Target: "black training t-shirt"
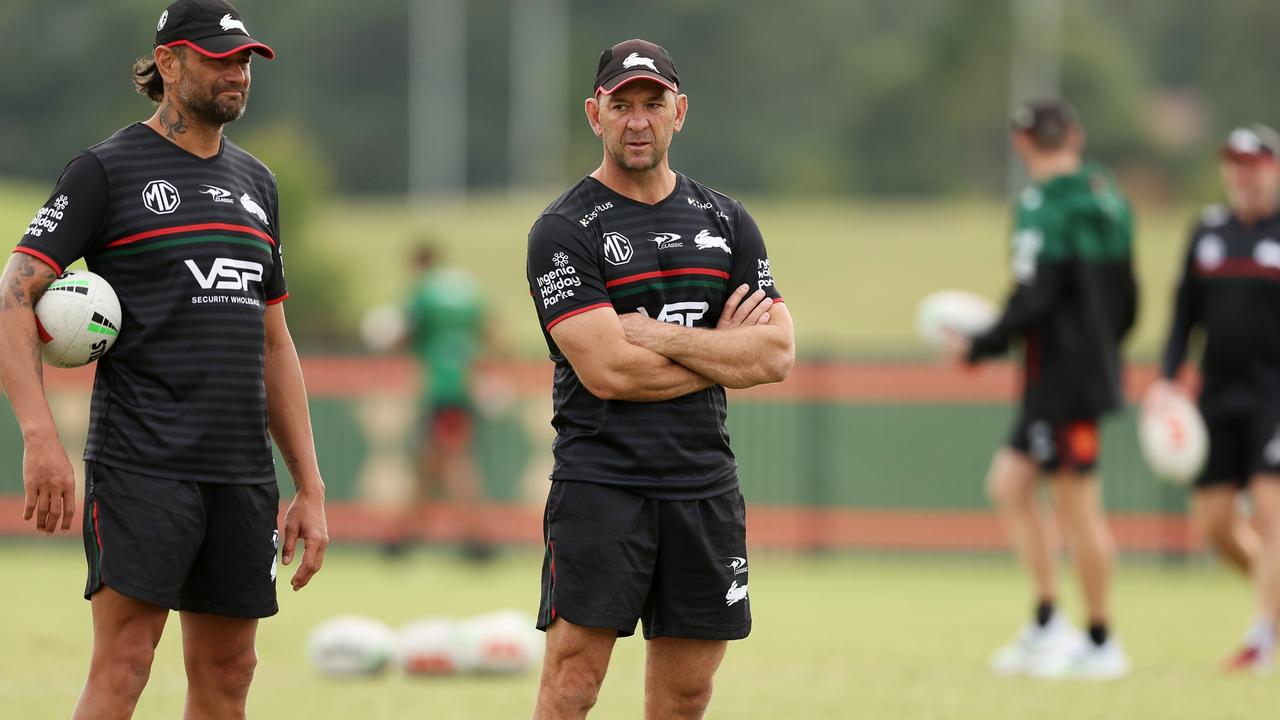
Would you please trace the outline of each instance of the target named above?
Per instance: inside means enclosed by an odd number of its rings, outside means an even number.
[[[230,483],[255,483],[275,481],[267,419],[264,373],[265,308],[287,297],[279,243],[278,201],[274,177],[263,164],[225,138],[218,155],[201,160],[138,122],[73,158],[15,250],[41,259],[59,272],[81,257],[112,285],[121,303],[123,326],[114,347],[97,363],[85,459],[161,478]]]
[[[1250,413],[1280,403],[1280,213],[1252,225],[1245,225],[1224,206],[1206,208],[1191,234],[1183,272],[1176,294],[1174,317],[1163,357],[1162,372],[1172,379],[1186,356],[1191,332],[1197,327],[1204,331],[1204,352],[1202,362],[1203,387],[1200,399],[1201,411],[1210,419]]]
[[[664,402],[607,401],[590,394],[548,333],[562,320],[596,308],[611,307],[620,314],[640,311],[652,318],[691,327],[714,328],[728,294],[742,283],[765,290],[769,297],[779,300],[763,238],[755,222],[740,203],[678,174],[675,191],[657,205],[642,204],[614,192],[592,177],[584,178],[545,210],[531,229],[528,242],[527,275],[530,289],[555,367],[553,393],[555,430],[553,480],[587,481],[626,487],[656,499],[695,499],[713,497],[737,486],[737,468],[726,427],[725,388],[717,386]]]

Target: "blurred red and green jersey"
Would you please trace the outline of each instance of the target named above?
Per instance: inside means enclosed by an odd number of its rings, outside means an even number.
[[[424,366],[424,402],[430,407],[454,406],[471,407],[471,368],[483,345],[485,308],[479,285],[467,272],[454,268],[442,268],[423,274],[413,288],[406,307],[409,347]]]

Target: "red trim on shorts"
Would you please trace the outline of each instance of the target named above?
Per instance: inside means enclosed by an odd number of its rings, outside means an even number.
[[[556,582],[556,569],[555,562],[554,541],[548,541],[548,547],[550,555],[551,588],[549,594],[548,602],[549,606],[550,620],[555,621],[557,614],[554,603],[554,589]]]
[[[110,248],[160,236],[190,232],[196,232],[210,230],[221,230],[251,234],[264,240],[270,244],[275,245],[274,239],[269,235],[255,228],[242,225],[223,223],[203,223],[190,225],[176,226],[147,231],[128,236],[110,242],[105,246]]]
[[[571,311],[555,318],[548,323],[546,327],[547,332],[557,324],[570,317],[596,309],[607,307],[612,308],[612,303],[605,302],[595,304]]]
[[[13,253],[22,253],[36,258],[47,264],[57,272],[60,276],[64,271],[58,263],[48,256],[36,250],[27,247],[19,246],[14,249]]]

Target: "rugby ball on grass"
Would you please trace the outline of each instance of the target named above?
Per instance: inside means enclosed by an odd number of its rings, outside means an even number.
[[[435,618],[416,621],[400,628],[397,633],[395,644],[395,657],[397,666],[408,675],[429,676],[454,674],[463,671],[459,649],[461,626],[456,621],[446,618]]]
[[[462,663],[472,671],[488,674],[511,674],[526,671],[537,663],[543,648],[543,635],[536,628],[532,619],[517,610],[504,610],[471,618],[464,623],[459,638],[459,649]]]
[[[948,336],[953,334],[969,337],[981,334],[991,328],[999,318],[999,311],[992,302],[971,292],[956,290],[943,290],[930,294],[921,300],[917,309],[917,329],[922,338],[935,348],[941,350],[946,347]]]
[[[1209,444],[1206,426],[1198,410],[1192,401],[1182,394],[1154,384],[1144,395],[1139,417],[1139,435],[1141,451],[1146,462],[1157,477],[1175,484],[1188,485],[1198,477],[1207,459]]]
[[[310,637],[308,645],[308,654],[313,665],[327,676],[357,676],[377,674],[385,668],[391,658],[393,649],[393,633],[390,627],[378,620],[355,616],[340,616],[325,621],[315,628]]]

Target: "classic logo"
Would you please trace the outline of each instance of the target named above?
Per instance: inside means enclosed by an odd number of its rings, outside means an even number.
[[[708,229],[702,229],[694,239],[699,250],[714,249],[720,249],[730,255],[732,252],[724,238],[710,235]]]
[[[680,240],[682,236],[678,234],[668,232],[664,233],[650,232],[651,237],[646,239],[656,244],[658,250],[674,249],[683,247],[684,245]]]
[[[177,209],[181,201],[180,195],[176,187],[166,180],[153,180],[146,185],[142,194],[144,206],[153,213],[163,215],[172,213]]]
[[[637,52],[633,52],[628,57],[624,59],[623,64],[624,68],[631,68],[641,66],[647,67],[654,72],[658,72],[653,60],[642,56],[639,56]]]
[[[678,302],[665,304],[662,308],[656,320],[688,327],[693,327],[695,322],[704,317],[710,306],[707,302]],[[644,316],[649,317],[646,309],[641,307],[636,310]]]
[[[748,585],[739,586],[734,579],[726,594],[726,606],[731,606],[747,598],[748,590]]]
[[[1197,264],[1204,270],[1213,270],[1222,265],[1226,258],[1226,249],[1225,242],[1217,235],[1211,233],[1204,236],[1198,241],[1195,252]]]
[[[203,189],[198,192],[209,195],[212,201],[216,203],[234,204],[235,200],[231,198],[231,193],[224,189],[209,185],[201,185]]]
[[[184,262],[204,290],[214,289],[247,291],[251,282],[261,282],[263,275],[263,265],[257,262],[236,260],[227,258],[216,258],[207,276],[202,272],[194,260],[189,259]]]
[[[248,212],[258,218],[263,225],[270,226],[266,213],[261,206],[256,203],[247,193],[240,195],[239,201],[242,207]]]
[[[727,558],[728,561],[725,566],[734,571],[735,575],[746,573],[748,569],[746,559],[742,557],[731,556]]]
[[[604,235],[604,252],[605,258],[611,265],[624,265],[633,257],[634,252],[628,238],[619,233],[609,232]]]
[[[247,30],[244,24],[241,20],[233,19],[229,12],[220,18],[220,25],[223,32],[237,29],[246,34],[248,34]]]

